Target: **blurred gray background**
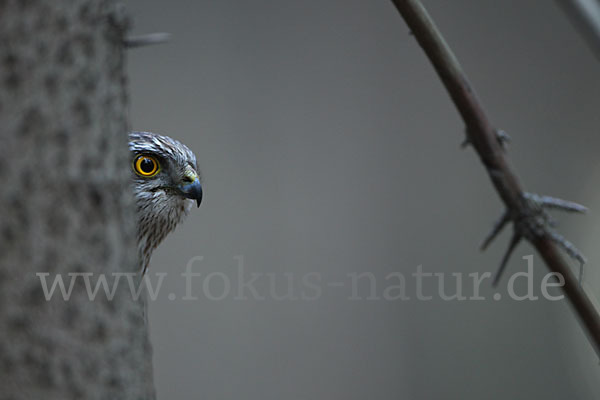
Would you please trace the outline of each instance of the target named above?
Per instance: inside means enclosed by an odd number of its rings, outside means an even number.
[[[168,1],[130,0],[127,5],[135,20],[134,33],[165,31],[174,34],[169,44],[129,51],[132,129],[157,131],[181,140],[196,152],[204,177],[205,201],[155,253],[150,272],[168,272],[158,299],[149,305],[158,395],[163,399],[551,399],[600,397],[600,367],[567,302],[495,300],[488,280],[481,288],[485,301],[419,301],[349,300],[350,288],[325,285],[346,279],[348,273],[373,272],[380,295],[388,273],[400,272],[408,278],[420,264],[426,272],[464,273],[467,296],[471,294],[466,274],[496,270],[510,233],[505,232],[486,254],[476,247],[503,207],[472,149],[460,150],[464,127],[440,81],[389,0]],[[593,208],[588,216],[560,216],[560,231],[579,245],[589,258],[586,281],[592,291],[600,289],[598,237],[600,233],[599,149],[600,67],[555,2],[531,0],[429,0],[424,2],[459,58],[496,125],[511,134],[510,157],[528,190],[578,201]],[[194,256],[204,256],[192,269],[203,274],[221,271],[236,285],[236,256],[243,256],[245,273],[272,273],[280,291],[287,290],[286,272],[298,280],[309,272],[321,273],[323,294],[316,300],[235,300],[232,295],[215,302],[202,296],[202,276],[193,280],[197,301],[182,301],[186,288],[181,274]],[[533,252],[524,244],[511,260],[509,274],[526,269],[522,256]],[[536,295],[546,268],[536,255],[534,264]],[[224,289],[215,278],[210,289],[217,295]],[[414,282],[407,278],[407,295],[414,295]],[[359,286],[365,298],[370,288],[367,282]],[[268,295],[268,285],[261,281],[259,291]],[[424,291],[437,294],[435,281]],[[508,274],[497,292],[505,293]],[[457,290],[449,279],[447,292]]]

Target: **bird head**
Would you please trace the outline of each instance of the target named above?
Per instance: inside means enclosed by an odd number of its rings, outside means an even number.
[[[194,203],[199,207],[203,194],[195,155],[190,149],[178,141],[169,137],[147,132],[131,132],[129,136],[129,147],[131,155],[131,166],[138,216],[138,247],[145,270],[152,251],[177,224],[182,220],[192,207]]]
[[[161,206],[170,205],[186,204],[188,199],[196,202],[198,208],[201,202],[203,193],[195,155],[190,149],[178,141],[169,137],[147,132],[134,132],[129,135],[129,145],[132,157],[132,168],[136,197],[139,203],[149,199],[160,197],[162,202]]]

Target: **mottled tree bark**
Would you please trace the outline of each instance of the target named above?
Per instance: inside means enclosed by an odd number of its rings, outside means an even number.
[[[155,397],[152,379],[151,352],[143,316],[144,301],[133,301],[128,284],[119,284],[112,301],[101,290],[93,302],[89,299],[83,279],[79,275],[69,301],[64,301],[58,289],[47,302],[38,273],[46,273],[49,285],[59,273],[68,287],[71,277],[68,273],[94,273],[90,280],[94,286],[99,274],[107,274],[110,285],[112,272],[133,272],[135,265],[135,212],[129,186],[129,172],[123,37],[128,23],[120,3],[112,0],[0,0],[0,236],[0,399],[150,399]]]

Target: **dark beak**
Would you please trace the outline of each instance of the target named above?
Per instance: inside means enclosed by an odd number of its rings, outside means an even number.
[[[202,187],[200,182],[197,177],[193,182],[186,184],[180,185],[179,188],[183,196],[187,198],[196,200],[197,206],[199,207],[201,203],[203,195]]]

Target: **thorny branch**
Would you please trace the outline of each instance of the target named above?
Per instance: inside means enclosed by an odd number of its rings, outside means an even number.
[[[503,146],[504,139],[492,125],[461,67],[456,58],[419,0],[392,0],[436,70],[457,108],[466,126],[467,143],[474,147],[506,209],[482,244],[482,248],[486,247],[510,221],[513,225],[513,236],[496,277],[495,282],[504,268],[512,251],[522,239],[528,240],[535,248],[550,270],[561,275],[564,279],[563,291],[570,301],[598,355],[600,355],[600,316],[571,271],[568,265],[560,254],[559,247],[582,263],[586,260],[575,247],[552,229],[554,224],[545,210],[551,208],[574,212],[584,212],[586,207],[567,201],[528,193],[523,190],[516,174],[508,162]]]

